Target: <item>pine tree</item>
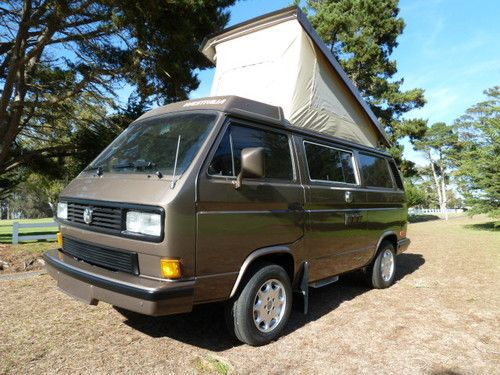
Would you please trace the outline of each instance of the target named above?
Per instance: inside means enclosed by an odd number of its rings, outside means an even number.
[[[389,58],[397,44],[397,37],[403,33],[405,25],[403,20],[399,15],[398,0],[308,0],[305,10],[309,13],[309,18],[323,40],[359,90],[385,129],[394,145],[390,152],[401,162],[403,148],[397,141],[408,135],[412,140],[421,137],[425,132],[427,125],[425,121],[418,119],[406,120],[402,118],[403,114],[413,109],[422,107],[425,103],[422,89],[401,90],[403,79],[392,79],[397,72],[397,62]],[[403,172],[409,173],[413,163],[404,162],[402,166]]]
[[[466,114],[457,120],[454,125],[455,130],[458,134],[460,145],[460,149],[454,154],[454,161],[456,168],[455,174],[458,179],[458,185],[467,205],[471,207],[471,213],[486,213],[494,217],[500,217],[500,86],[496,86],[485,91],[488,100],[478,103],[467,110]]]
[[[415,142],[415,149],[423,152],[430,165],[423,172],[424,175],[427,170],[433,184],[434,190],[438,198],[440,208],[446,219],[448,219],[447,211],[449,198],[448,190],[448,186],[450,178],[450,170],[452,166],[452,160],[451,156],[457,151],[457,136],[452,127],[442,123],[435,123],[428,129],[423,137]]]

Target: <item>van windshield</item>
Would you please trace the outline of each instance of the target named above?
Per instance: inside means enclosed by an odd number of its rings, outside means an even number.
[[[173,175],[175,167],[175,175],[180,175],[188,168],[194,158],[216,122],[217,117],[216,113],[182,113],[162,116],[134,123],[121,134],[87,167],[84,171],[98,170],[102,172],[125,173],[151,173],[160,172],[166,175]]]

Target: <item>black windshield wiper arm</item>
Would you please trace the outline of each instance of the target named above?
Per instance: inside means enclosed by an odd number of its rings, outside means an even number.
[[[139,161],[126,163],[113,165],[111,168],[114,169],[119,169],[134,168],[138,169],[141,168],[145,169],[146,168],[153,168],[155,167],[155,163],[149,161],[145,161],[141,160]]]

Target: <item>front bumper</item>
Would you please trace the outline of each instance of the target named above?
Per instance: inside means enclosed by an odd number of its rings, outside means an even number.
[[[407,250],[411,242],[409,238],[402,238],[404,239],[400,239],[398,242],[397,254],[399,254]]]
[[[44,253],[44,258],[48,272],[58,282],[58,287],[68,294],[88,304],[96,304],[100,301],[106,302],[115,306],[147,315],[158,316],[192,311],[194,293],[194,281],[177,281],[173,282],[145,279],[138,276],[127,275],[127,280],[117,278],[114,272],[102,269],[68,257],[57,250],[51,250]]]

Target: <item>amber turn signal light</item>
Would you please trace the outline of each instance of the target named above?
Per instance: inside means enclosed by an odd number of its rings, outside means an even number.
[[[57,234],[57,242],[60,248],[64,247],[63,246],[63,239],[62,234],[63,233],[59,232]]]
[[[182,273],[181,268],[181,264],[180,260],[176,259],[161,259],[160,262],[162,275],[164,278],[173,279],[177,279],[181,277]]]

